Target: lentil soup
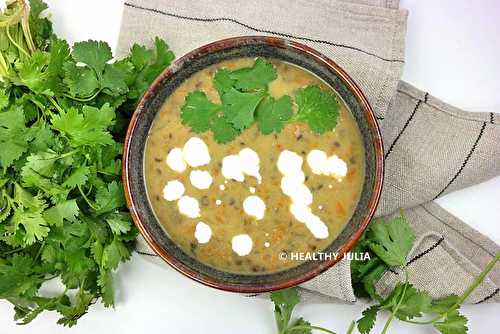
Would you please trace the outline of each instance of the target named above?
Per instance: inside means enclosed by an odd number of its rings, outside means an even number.
[[[223,271],[245,274],[260,274],[280,271],[298,265],[308,258],[299,255],[321,251],[331,244],[350,219],[357,205],[363,185],[365,169],[365,155],[362,137],[355,120],[338,95],[318,77],[294,65],[273,59],[268,59],[276,68],[277,78],[269,84],[269,94],[275,98],[292,94],[306,85],[314,84],[332,92],[341,104],[336,128],[321,135],[314,134],[305,123],[288,122],[278,134],[262,135],[255,123],[226,145],[217,143],[210,132],[195,133],[181,123],[181,110],[189,91],[202,90],[212,102],[221,102],[212,81],[215,71],[220,68],[235,69],[251,65],[255,59],[240,58],[213,65],[193,75],[179,86],[168,98],[154,119],[147,141],[144,165],[148,196],[155,215],[169,235],[184,251],[204,263]],[[294,194],[304,192],[311,197],[307,204],[308,215],[313,217],[311,224],[306,224],[300,210],[293,207]],[[322,173],[323,167],[316,164],[326,159],[333,164],[334,173]],[[301,174],[302,179],[286,187],[292,175]],[[185,152],[188,146],[194,150],[189,156]],[[243,169],[239,172],[231,170],[230,166]]]

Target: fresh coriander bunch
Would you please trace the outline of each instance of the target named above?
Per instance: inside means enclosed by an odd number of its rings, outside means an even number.
[[[61,314],[60,324],[71,326],[88,310],[89,306],[99,300],[106,306],[114,306],[113,281],[113,270],[130,257],[133,244],[137,234],[125,204],[121,178],[121,155],[124,132],[135,103],[156,76],[172,62],[174,56],[164,41],[156,38],[153,50],[137,45],[132,47],[128,56],[119,60],[113,59],[110,47],[104,42],[90,41],[75,43],[71,49],[66,41],[53,34],[51,21],[42,14],[48,7],[40,0],[10,0],[0,17],[0,297],[14,304],[16,318],[22,324],[28,323],[44,310],[56,311]],[[65,287],[58,297],[46,297],[39,291],[44,282],[59,279]]]
[[[410,278],[406,268],[406,259],[413,246],[415,237],[402,212],[400,216],[388,221],[381,219],[375,219],[352,251],[355,252],[370,253],[370,260],[352,260],[351,265],[351,273],[354,290],[357,296],[369,299],[373,304],[362,312],[362,317],[356,321],[352,321],[346,333],[351,334],[356,328],[362,334],[372,333],[379,312],[387,312],[389,316],[382,329],[381,334],[387,334],[393,320],[397,319],[411,324],[432,326],[442,334],[464,334],[468,332],[467,318],[459,312],[460,307],[469,296],[482,282],[500,259],[500,253],[495,256],[464,292],[461,296],[453,295],[438,299],[433,299],[428,292],[417,289],[410,283]],[[317,326],[313,326],[303,318],[293,321],[292,316],[293,309],[300,302],[297,288],[292,288],[271,293],[271,299],[275,306],[275,315],[278,334],[310,334],[314,330],[332,334],[330,330]],[[397,284],[391,293],[384,298],[376,292],[375,285],[385,271],[391,269],[401,268],[405,276],[403,282]]]

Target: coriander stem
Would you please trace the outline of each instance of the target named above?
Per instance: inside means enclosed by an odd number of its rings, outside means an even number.
[[[93,210],[97,211],[97,209],[96,209],[88,198],[82,190],[80,185],[78,185],[78,188],[82,196],[87,203]]]
[[[45,239],[40,246],[40,248],[39,248],[35,257],[34,260],[37,260],[39,256],[40,256],[42,251],[45,244]]]
[[[53,97],[49,96],[47,96],[48,99],[54,106],[58,111],[59,113],[63,113],[63,110],[59,105],[54,99]]]
[[[405,322],[409,323],[422,325],[431,324],[441,319],[447,315],[451,311],[452,311],[461,305],[469,296],[482,282],[500,259],[500,251],[487,265],[483,270],[474,280],[464,292],[458,299],[456,303],[451,306],[448,310],[429,320],[425,321],[408,320],[400,319]]]
[[[63,154],[62,154],[55,159],[58,160],[72,155],[78,152],[78,150],[74,150],[67,152]]]
[[[349,327],[348,328],[347,333],[345,334],[352,334],[355,327],[355,323],[356,325],[355,321],[352,321]]]
[[[14,40],[11,36],[10,33],[10,27],[8,24],[5,30],[6,32],[6,34],[11,43],[19,49],[19,51],[20,51],[26,55],[24,56],[30,57],[29,53],[17,43]]]
[[[458,306],[464,302],[470,295],[483,281],[490,272],[494,267],[496,263],[500,260],[500,251],[487,265],[479,275],[475,278],[473,282],[464,292],[458,299],[454,306],[451,308],[454,308]]]
[[[30,9],[31,11],[30,7],[25,4],[23,7],[24,13],[24,14],[21,19],[21,25],[28,48],[31,53],[35,52],[36,48],[34,44],[31,32],[29,25]]]
[[[297,330],[305,329],[309,329],[316,330],[331,334],[336,334],[336,333],[325,328],[317,326],[305,325],[296,325],[298,326],[293,326],[287,329],[286,332],[291,332]]]
[[[18,252],[23,250],[23,248],[19,248],[15,249],[2,253],[2,257],[8,255]]]
[[[96,170],[96,172],[104,175],[111,176],[115,176],[115,174],[109,173],[102,170]]]
[[[90,96],[83,98],[79,98],[75,96],[71,96],[70,94],[64,94],[64,96],[77,101],[84,102],[89,101],[95,98],[101,91],[101,89],[98,89],[95,93]]]
[[[390,324],[394,318],[404,298],[408,284],[408,273],[406,269],[405,270],[405,280],[402,293],[395,308],[391,310],[391,314],[389,318],[385,324],[383,330],[380,334],[384,334],[386,333],[388,329]]]

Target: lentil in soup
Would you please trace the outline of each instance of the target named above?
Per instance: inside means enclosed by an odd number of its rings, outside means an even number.
[[[321,80],[309,72],[294,65],[274,59],[268,59],[276,68],[277,78],[269,84],[269,94],[276,98],[286,95],[291,95],[304,86],[314,84],[334,94],[340,103],[340,107],[336,128],[321,135],[314,134],[305,123],[295,122],[286,123],[279,133],[263,135],[255,123],[226,145],[217,143],[210,132],[195,133],[181,122],[181,109],[188,94],[194,90],[202,90],[213,103],[219,103],[220,99],[212,80],[215,71],[221,68],[235,69],[251,65],[255,59],[241,58],[216,64],[194,74],[180,85],[168,98],[154,119],[146,145],[145,158],[145,177],[149,200],[157,218],[169,235],[183,250],[203,263],[223,271],[246,274],[259,274],[279,271],[299,265],[303,260],[292,254],[309,254],[325,249],[340,233],[353,214],[362,190],[365,168],[363,140],[355,120],[339,96]]]

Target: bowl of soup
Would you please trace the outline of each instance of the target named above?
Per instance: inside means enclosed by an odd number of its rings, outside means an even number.
[[[123,177],[127,202],[135,223],[151,248],[164,260],[181,273],[208,286],[230,291],[250,293],[266,292],[293,286],[313,278],[337,263],[354,245],[370,222],[379,200],[383,175],[383,156],[381,137],[373,111],[359,87],[333,60],[302,44],[275,37],[250,36],[225,39],[199,48],[182,57],[160,75],[142,97],[128,128],[124,149]]]

